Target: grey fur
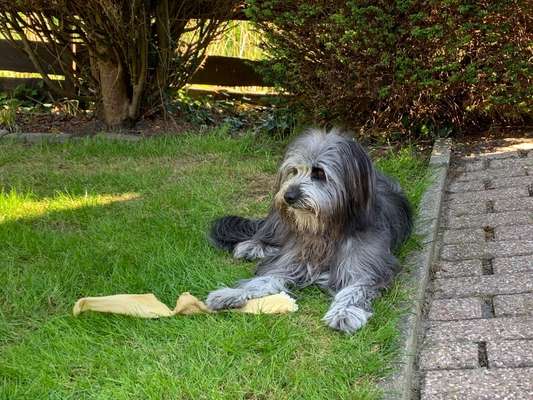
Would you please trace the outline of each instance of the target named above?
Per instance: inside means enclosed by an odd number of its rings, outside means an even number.
[[[233,257],[237,259],[241,259],[252,260],[264,258],[266,256],[272,256],[278,253],[279,249],[278,247],[270,246],[258,241],[254,240],[247,240],[237,244],[233,251]]]
[[[257,277],[240,283],[235,289],[223,288],[208,294],[207,305],[213,309],[239,307],[248,299],[285,291],[290,287],[303,287],[314,283],[328,290],[335,297],[324,319],[328,326],[344,332],[351,333],[363,326],[371,315],[371,300],[379,295],[380,289],[386,288],[398,270],[398,263],[392,252],[409,236],[412,221],[409,205],[398,184],[375,170],[367,154],[357,142],[337,131],[310,130],[290,145],[279,169],[273,205],[268,216],[260,220],[248,220],[238,217],[226,217],[216,222],[211,235],[212,242],[226,249],[233,249],[235,258],[261,259],[256,270]]]
[[[365,325],[372,314],[371,309],[371,300],[379,295],[379,291],[371,286],[350,285],[344,288],[337,293],[328,311],[323,319],[329,327],[343,331],[352,332]]]
[[[283,292],[288,290],[286,286],[286,280],[282,278],[274,276],[262,276],[240,281],[236,288],[223,288],[213,291],[209,294],[206,302],[211,309],[237,308],[243,306],[247,300]]]

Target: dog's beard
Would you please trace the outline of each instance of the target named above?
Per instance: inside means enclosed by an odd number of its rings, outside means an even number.
[[[324,226],[316,215],[312,212],[308,210],[302,209],[297,209],[290,207],[286,207],[284,213],[287,217],[291,224],[291,225],[295,227],[297,231],[310,233],[314,234],[318,234],[324,231]]]
[[[318,210],[304,200],[301,200],[296,203],[294,207],[287,204],[284,200],[284,190],[279,190],[274,199],[274,204],[280,213],[281,217],[296,231],[304,233],[317,234],[324,232],[325,228],[325,224],[320,219]]]
[[[302,264],[313,266],[316,271],[320,271],[327,266],[328,261],[333,257],[336,247],[333,243],[338,236],[339,232],[331,225],[322,220],[318,208],[313,208],[309,201],[302,200],[293,206],[287,204],[283,199],[283,194],[278,193],[275,197],[275,205],[279,212],[280,216],[291,230],[296,234],[298,244],[295,254]]]

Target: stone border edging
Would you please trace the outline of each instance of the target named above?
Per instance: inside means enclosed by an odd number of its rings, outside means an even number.
[[[145,137],[141,136],[131,135],[119,133],[101,133],[94,135],[75,135],[67,133],[6,133],[2,134],[0,130],[0,139],[9,140],[21,141],[25,143],[39,143],[45,141],[51,143],[64,143],[71,140],[78,140],[86,138],[92,138],[99,137],[109,139],[131,141],[138,141]]]
[[[400,354],[395,361],[396,371],[383,382],[384,400],[413,400],[415,385],[416,361],[418,340],[423,314],[425,292],[429,281],[430,269],[436,255],[436,244],[445,184],[450,162],[452,140],[448,139],[438,139],[434,144],[431,157],[429,162],[427,175],[431,181],[430,185],[422,197],[419,207],[419,212],[415,222],[414,234],[421,237],[421,248],[407,258],[406,264],[412,268],[406,279],[407,285],[413,296],[408,301],[408,311],[400,323]]]

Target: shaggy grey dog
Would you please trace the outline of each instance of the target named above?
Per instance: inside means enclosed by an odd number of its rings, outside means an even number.
[[[371,302],[391,281],[400,266],[392,252],[410,235],[412,221],[409,203],[397,183],[375,170],[368,155],[356,141],[337,131],[310,130],[295,140],[289,147],[279,169],[273,204],[267,218],[252,220],[234,216],[224,217],[214,222],[210,237],[216,246],[233,252],[234,258],[260,259],[256,272],[256,277],[239,282],[235,288],[222,288],[209,293],[206,303],[213,310],[240,307],[249,299],[286,291],[291,287],[301,287],[316,284],[330,292],[335,297],[323,320],[331,328],[350,333],[363,326],[372,314]]]

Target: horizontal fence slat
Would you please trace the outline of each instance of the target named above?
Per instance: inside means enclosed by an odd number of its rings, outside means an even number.
[[[22,85],[33,88],[40,88],[40,86],[43,82],[43,80],[39,78],[0,78],[0,92],[3,91],[10,92],[14,90],[17,86]]]
[[[216,56],[209,56],[203,66],[192,78],[190,83],[197,84],[203,84],[227,86],[265,86],[263,77],[254,68],[259,62],[232,57]]]
[[[202,67],[193,75],[190,83],[197,84],[215,85],[224,86],[265,86],[264,78],[257,72],[256,67],[260,62],[233,57],[217,56],[208,56]],[[33,64],[23,51],[13,46],[6,40],[0,40],[0,70],[5,70],[23,73],[37,73],[36,69]],[[47,50],[43,43],[35,42],[31,42],[39,55],[44,61],[42,64],[46,73],[53,74],[62,74],[57,62],[54,58]],[[6,91],[6,85],[12,85],[13,82],[0,84]],[[12,78],[0,78],[0,81],[7,79]]]
[[[26,53],[13,45],[6,40],[0,40],[0,70],[6,70],[27,73],[33,73],[37,72],[31,60],[27,57]],[[32,47],[34,48],[39,59],[43,60],[42,63],[45,72],[49,74],[61,74],[61,70],[54,56],[48,51],[43,43],[39,42],[30,42]],[[18,45],[22,46],[21,41]]]

